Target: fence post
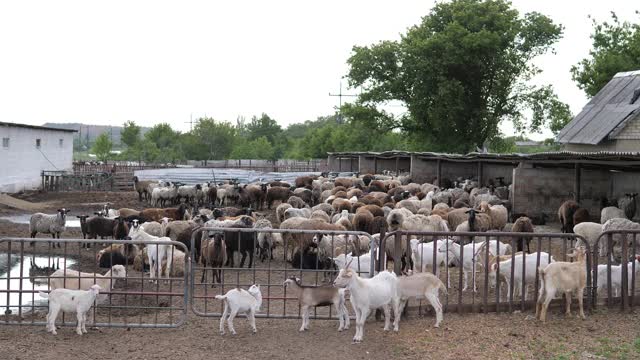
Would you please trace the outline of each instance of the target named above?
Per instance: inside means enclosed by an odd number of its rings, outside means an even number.
[[[402,242],[401,244],[402,239],[401,232],[399,231],[395,233],[394,248],[394,271],[397,275],[401,275],[402,271],[402,265],[401,260],[403,255],[402,250]]]

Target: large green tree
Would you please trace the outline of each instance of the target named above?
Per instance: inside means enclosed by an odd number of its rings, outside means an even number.
[[[640,24],[620,21],[616,14],[612,12],[612,20],[600,23],[593,19],[594,32],[590,35],[593,45],[588,58],[583,59],[571,69],[573,80],[577,82],[579,87],[589,96],[593,96],[608,83],[616,73],[624,71],[631,71],[640,69]]]
[[[108,133],[104,132],[96,138],[95,142],[91,150],[96,156],[100,161],[106,161],[109,159],[113,144]]]
[[[546,107],[545,103],[558,103],[556,96],[543,97],[544,90],[531,85],[530,80],[540,71],[531,61],[534,57],[546,53],[561,36],[563,28],[545,16],[534,12],[521,15],[506,0],[454,0],[436,4],[430,13],[422,19],[421,23],[411,28],[397,41],[385,41],[369,46],[355,46],[348,62],[348,77],[351,87],[360,87],[363,91],[358,101],[363,105],[381,105],[393,100],[402,102],[407,108],[407,114],[393,118],[382,116],[376,118],[385,123],[379,124],[406,132],[420,148],[441,151],[466,152],[499,135],[498,125],[505,120],[512,121],[517,127],[524,128],[528,111],[534,112],[528,127],[534,130],[542,127],[554,113],[535,114]],[[540,106],[532,107],[532,102],[538,102]]]
[[[232,151],[236,135],[236,129],[231,123],[225,122],[217,122],[212,118],[200,118],[191,133],[195,135],[206,150],[206,157],[198,160],[206,160],[211,159],[215,160],[228,158]]]
[[[140,139],[141,129],[135,122],[130,120],[123,124],[123,129],[121,133],[121,143],[125,144],[128,147],[134,147],[138,143]]]
[[[271,144],[275,143],[276,139],[283,131],[280,125],[278,125],[277,121],[269,117],[267,114],[263,113],[260,117],[253,116],[250,122],[246,125],[247,135],[249,140],[253,140],[257,139],[261,137],[266,137]]]

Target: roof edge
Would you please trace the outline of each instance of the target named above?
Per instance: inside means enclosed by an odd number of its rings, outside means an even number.
[[[633,71],[621,72],[617,73],[612,77],[616,78],[620,77],[633,76],[640,75],[640,70],[635,70]]]
[[[7,122],[0,122],[0,126],[5,126],[9,127],[11,126],[15,127],[28,128],[38,130],[58,131],[65,132],[72,132],[74,133],[79,131],[72,129],[66,129],[49,127],[33,125],[24,124]]]

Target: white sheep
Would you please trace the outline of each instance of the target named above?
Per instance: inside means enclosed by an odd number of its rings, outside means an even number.
[[[219,328],[221,335],[225,335],[225,329],[224,324],[226,318],[229,330],[234,336],[236,333],[233,324],[234,319],[238,313],[242,313],[246,314],[250,322],[253,333],[257,332],[255,321],[255,315],[260,309],[262,302],[262,297],[260,287],[261,286],[253,284],[248,290],[237,288],[229,290],[225,295],[216,295],[215,298],[224,302],[224,310],[220,320],[220,324]]]
[[[585,239],[591,249],[595,245],[597,240],[602,233],[602,225],[598,223],[590,222],[581,222],[573,227],[573,232],[578,235]],[[577,239],[576,246],[583,246],[581,237]],[[601,243],[600,246],[604,246]]]
[[[311,214],[311,210],[308,208],[296,208],[290,207],[292,208],[287,208],[284,212],[284,220],[289,219],[294,217],[309,218],[310,218]]]
[[[339,289],[334,287],[324,286],[308,286],[302,285],[300,279],[292,276],[283,283],[284,289],[290,289],[295,292],[302,308],[302,324],[299,330],[301,332],[309,329],[309,313],[310,307],[321,306],[334,306],[339,320],[339,326],[338,331],[342,331],[349,328],[350,324],[349,314],[345,304],[345,289]]]
[[[494,288],[497,283],[497,273],[499,269],[500,281],[505,283],[507,288],[506,297],[510,299],[511,293],[511,272],[512,264],[515,264],[514,269],[514,273],[513,284],[514,294],[520,294],[523,286],[525,286],[525,301],[528,297],[528,288],[527,283],[534,283],[536,275],[536,268],[538,253],[528,254],[524,253],[515,254],[515,262],[512,261],[511,257],[498,263],[492,263],[489,269],[489,284]],[[555,261],[554,257],[545,252],[540,252],[540,263],[539,265],[543,267]],[[523,262],[524,260],[525,270],[524,279],[522,273]]]
[[[564,293],[566,298],[566,309],[565,313],[568,317],[570,313],[571,296],[572,292],[578,299],[579,305],[579,315],[582,319],[586,319],[583,309],[583,296],[586,285],[586,249],[582,247],[578,247],[568,256],[573,258],[577,261],[571,262],[555,262],[544,266],[540,266],[538,270],[540,277],[540,288],[538,300],[536,306],[536,318],[546,323],[546,315],[549,303],[555,296],[557,292]]]
[[[505,206],[501,205],[489,205],[489,203],[484,201],[480,203],[480,208],[482,212],[490,216],[491,220],[491,229],[494,229],[502,231],[507,223],[508,221],[508,211]]]
[[[357,272],[349,268],[349,263],[346,268],[341,270],[334,281],[335,286],[348,289],[350,293],[350,298],[352,306],[356,315],[356,332],[353,340],[356,344],[362,341],[364,333],[364,325],[370,311],[383,307],[385,318],[385,322],[384,331],[390,330],[391,306],[394,311],[394,331],[398,332],[399,328],[400,313],[399,310],[399,298],[397,290],[397,276],[393,273],[384,271],[371,278],[363,278],[358,276]]]
[[[611,207],[606,207],[601,210],[601,219],[600,223],[603,224],[607,222],[608,220],[616,218],[626,218],[624,210],[614,206],[609,206]]]
[[[439,300],[439,289],[443,290],[446,295],[447,291],[446,288],[441,280],[431,273],[421,273],[408,276],[402,276],[398,277],[397,289],[400,304],[399,305],[399,313],[402,313],[405,306],[409,298],[422,299],[427,299],[436,312],[436,322],[434,327],[438,328],[443,318],[442,305]]]
[[[86,326],[86,313],[93,305],[95,300],[101,288],[98,284],[90,286],[89,290],[81,290],[59,289],[52,290],[49,294],[43,292],[39,292],[40,297],[48,299],[49,305],[49,311],[47,315],[47,323],[46,330],[57,336],[55,322],[60,311],[67,313],[71,313],[75,312],[77,316],[77,322],[76,333],[80,335],[87,333]]]

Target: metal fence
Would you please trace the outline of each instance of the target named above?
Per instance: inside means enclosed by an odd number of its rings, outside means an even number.
[[[592,271],[593,275],[592,297],[594,305],[598,305],[598,299],[606,296],[605,305],[612,309],[616,304],[620,305],[621,310],[626,311],[636,305],[636,289],[638,289],[636,272],[640,270],[640,266],[637,241],[640,240],[640,230],[617,230],[613,231],[605,231],[598,237],[593,245],[594,259]],[[605,262],[603,265],[598,260]],[[620,264],[613,264],[614,261]]]
[[[90,325],[101,327],[130,327],[173,328],[181,326],[186,321],[188,297],[188,259],[183,255],[182,268],[174,265],[171,276],[149,284],[149,277],[145,274],[143,262],[138,262],[138,267],[124,260],[125,277],[114,270],[111,276],[102,276],[115,264],[119,262],[117,254],[113,252],[102,253],[101,269],[97,261],[100,252],[97,245],[122,245],[125,250],[124,257],[133,260],[135,251],[132,247],[159,248],[154,246],[167,243],[158,241],[52,239],[0,238],[1,257],[0,262],[0,310],[0,325],[44,325],[48,306],[47,301],[40,298],[39,293],[50,291],[52,281],[62,281],[65,288],[85,288],[84,282],[103,284],[95,305],[91,310]],[[180,253],[188,254],[187,248],[180,242],[172,242],[171,257],[179,263]],[[67,326],[75,324],[75,316],[63,315],[58,317],[58,324]],[[81,269],[82,273],[77,273],[76,269]],[[144,256],[137,259],[144,261]],[[50,276],[57,271],[57,276]]]
[[[417,271],[424,270],[438,275],[448,288],[443,303],[444,311],[455,312],[510,312],[534,309],[539,289],[539,277],[537,269],[547,263],[551,257],[554,261],[568,261],[567,254],[581,237],[574,234],[539,233],[479,232],[414,232],[399,231],[386,234],[381,241],[381,248],[388,250],[379,254],[381,263],[385,263],[383,255],[397,260],[403,257],[408,266],[412,264]],[[522,238],[524,248],[529,241],[531,253],[524,252],[517,254],[517,244]],[[508,254],[499,266],[490,256],[503,253]],[[394,269],[398,274],[401,270],[401,261],[394,261]],[[587,288],[591,283],[591,274],[587,271]],[[587,310],[591,308],[589,297],[586,303]],[[589,255],[586,266],[591,269]],[[481,246],[483,242],[489,242],[490,246]],[[495,282],[506,285],[504,289]],[[469,285],[465,290],[464,284],[468,281]],[[587,254],[591,252],[587,244]],[[473,287],[477,282],[477,292]],[[418,302],[419,310],[423,302]],[[439,240],[433,245],[434,238]],[[457,242],[464,244],[461,248]],[[392,241],[393,245],[386,243]],[[455,265],[451,267],[444,264]],[[441,264],[445,266],[440,270]]]
[[[223,232],[227,248],[248,249],[252,253],[260,250],[259,237],[269,235],[282,238],[282,251],[274,252],[273,260],[268,252],[264,258],[259,255],[253,262],[253,266],[240,267],[239,254],[235,255],[233,267],[225,266],[204,266],[198,259],[196,237],[192,238],[191,252],[192,256],[191,289],[191,309],[197,316],[214,317],[222,316],[223,302],[214,299],[216,295],[225,294],[228,290],[238,287],[246,288],[253,284],[261,285],[263,299],[262,310],[256,317],[277,318],[300,318],[300,308],[297,296],[283,286],[283,282],[291,276],[299,278],[304,285],[329,285],[337,272],[337,267],[330,266],[326,259],[333,259],[346,252],[352,252],[358,245],[362,256],[355,257],[352,264],[361,276],[368,277],[373,274],[374,242],[371,236],[365,232],[307,230],[261,229],[204,228],[205,234]],[[328,319],[335,318],[335,310],[331,307],[316,307],[311,317],[315,319]],[[206,270],[209,274],[220,271],[220,282],[215,282],[207,274],[207,281],[203,281],[203,274]],[[310,244],[315,244],[307,253],[295,249],[303,248]],[[312,241],[314,236],[323,243],[317,245]]]

